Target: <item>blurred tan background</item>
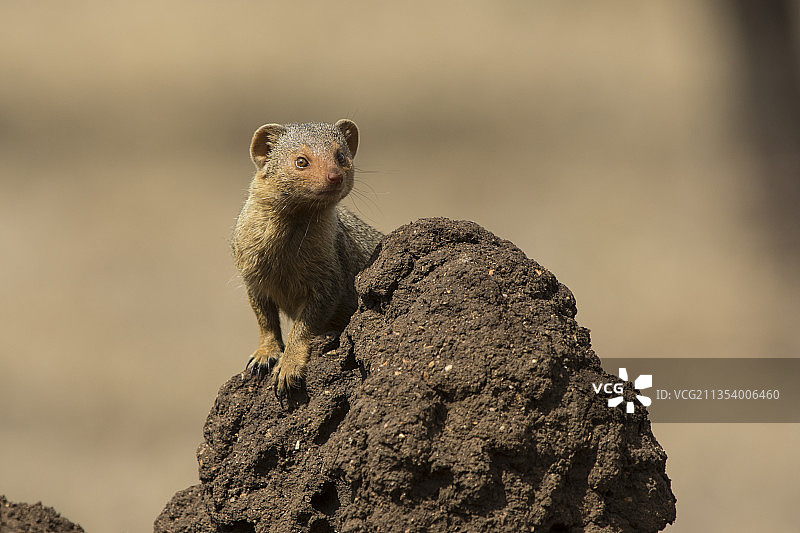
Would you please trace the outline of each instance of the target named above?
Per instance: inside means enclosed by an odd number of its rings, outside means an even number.
[[[362,141],[356,162],[362,171],[350,205],[384,232],[424,215],[471,219],[509,240],[556,274],[577,296],[580,323],[591,329],[594,347],[601,357],[678,356],[800,356],[800,231],[798,227],[798,6],[797,2],[695,1],[500,1],[379,5],[374,2],[93,2],[1,2],[0,7],[0,440],[0,491],[13,501],[43,501],[93,532],[146,532],[172,493],[197,481],[194,453],[217,388],[243,367],[257,340],[256,325],[231,262],[228,240],[253,170],[248,154],[250,135],[261,123],[353,118],[361,127]],[[666,531],[797,531],[800,430],[796,425],[714,425],[654,424],[654,432],[669,454],[668,469],[678,501],[678,520]]]

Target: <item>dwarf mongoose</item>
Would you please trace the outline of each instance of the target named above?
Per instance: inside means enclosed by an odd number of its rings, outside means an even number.
[[[251,304],[260,328],[260,341],[247,366],[257,377],[271,373],[276,396],[281,399],[303,381],[309,355],[309,342],[314,336],[342,330],[358,305],[353,278],[366,264],[383,235],[338,204],[353,188],[354,176],[353,159],[358,148],[359,132],[355,122],[343,119],[335,123],[266,124],[254,133],[250,149],[251,157],[257,168],[249,190],[249,195],[238,218],[232,242],[235,262],[243,277]],[[278,312],[280,308],[294,322],[285,344],[282,338]]]

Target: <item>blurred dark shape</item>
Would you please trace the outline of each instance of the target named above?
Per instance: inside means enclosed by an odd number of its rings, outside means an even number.
[[[800,259],[800,58],[797,28],[799,3],[795,0],[773,0],[758,2],[747,0],[734,0],[726,4],[732,16],[734,29],[738,32],[737,42],[741,59],[739,74],[742,79],[744,105],[743,124],[752,142],[764,188],[763,219],[771,233],[772,243],[779,258],[792,264]]]

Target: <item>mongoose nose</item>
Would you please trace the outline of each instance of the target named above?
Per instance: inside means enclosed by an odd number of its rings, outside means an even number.
[[[336,185],[342,182],[343,178],[342,173],[336,170],[330,170],[327,175],[327,181],[332,184]]]

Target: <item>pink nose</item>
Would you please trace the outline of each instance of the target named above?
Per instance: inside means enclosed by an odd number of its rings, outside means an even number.
[[[327,175],[326,178],[328,182],[334,185],[341,183],[343,179],[343,174],[336,170],[330,170]]]

